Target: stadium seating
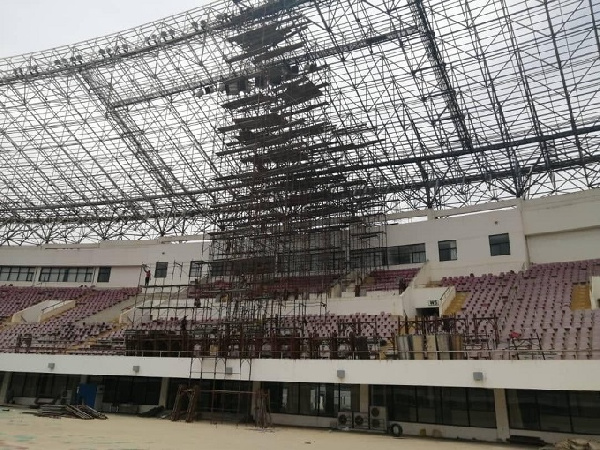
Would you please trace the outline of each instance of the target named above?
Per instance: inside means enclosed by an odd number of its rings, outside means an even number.
[[[590,350],[600,350],[600,311],[588,309],[571,310],[571,294],[573,286],[587,283],[591,275],[596,273],[600,264],[600,259],[582,261],[533,265],[530,269],[517,273],[513,272],[491,275],[443,278],[442,286],[456,286],[457,292],[469,292],[467,299],[457,316],[499,317],[500,331],[500,348],[507,347],[511,338],[539,340],[540,348],[551,355],[555,349],[563,358],[600,358],[600,354],[593,355]]]
[[[596,310],[571,308],[571,294],[574,286],[586,285],[590,275],[599,273],[600,260],[583,261],[534,265],[528,270],[490,275],[443,278],[440,283],[444,286],[455,286],[457,292],[466,294],[466,300],[456,314],[458,318],[497,317],[499,340],[493,344],[499,349],[510,350],[511,343],[518,339],[535,341],[547,357],[578,358],[600,358],[594,351],[600,349],[600,312]],[[138,292],[138,288],[99,290],[87,288],[21,288],[7,286],[0,287],[1,309],[4,318],[45,299],[76,299],[76,307],[41,323],[6,324],[0,330],[0,348],[12,351],[20,344],[20,351],[28,350],[37,352],[77,350],[85,351],[90,349],[89,341],[101,336],[107,353],[117,353],[124,348],[124,337],[128,330],[180,332],[180,319],[173,317],[122,328],[112,323],[85,323],[85,319],[122,301]],[[375,339],[391,339],[398,334],[398,318],[388,313],[373,315],[357,313],[345,315],[325,314],[291,318],[281,317],[279,331],[317,338],[355,335]],[[374,271],[363,286],[369,290],[397,290],[400,276],[408,285],[419,269]],[[310,276],[285,279],[285,288],[292,292],[297,288],[299,292],[311,292],[334,281],[330,276]],[[473,330],[473,320],[458,323],[458,331],[469,335],[477,333],[493,333],[492,322],[481,323],[481,329]],[[271,284],[265,290],[283,289],[284,281],[280,284]],[[23,337],[31,334],[31,343],[23,343]],[[496,357],[507,357],[499,352]],[[190,320],[190,329],[195,324]]]
[[[319,293],[326,292],[329,287],[333,284],[337,277],[334,275],[311,275],[309,276],[293,276],[276,278],[258,286],[250,286],[246,285],[238,287],[245,288],[249,287],[258,295],[261,293],[282,293],[286,292],[290,295],[308,293]],[[197,285],[190,285],[188,289],[188,296],[200,298],[213,298],[222,292],[224,293],[235,287],[229,281],[221,280],[217,280],[210,283],[200,283]]]
[[[14,314],[24,309],[32,306],[45,300],[65,300],[76,299],[84,295],[85,291],[80,288],[57,288],[35,287],[18,287],[10,286],[0,286],[0,321],[10,318]]]
[[[87,288],[56,288],[52,289],[32,288],[12,288],[18,290],[20,294],[13,303],[13,297],[9,295],[5,296],[4,303],[13,305],[14,313],[30,305],[24,306],[22,299],[30,296],[29,290],[42,300],[51,299],[76,300],[75,307],[45,321],[40,323],[28,323],[6,324],[0,331],[0,348],[7,351],[60,352],[79,345],[110,330],[114,325],[110,323],[91,323],[79,322],[105,309],[115,305],[125,300],[130,296],[137,294],[139,288],[128,288],[105,290],[99,290]],[[27,335],[32,336],[29,342]],[[42,295],[34,293],[46,292]]]
[[[371,272],[365,281],[362,287],[367,291],[398,291],[400,280],[403,280],[406,286],[410,285],[411,280],[416,276],[419,270],[417,267],[413,269],[385,270],[378,270]]]

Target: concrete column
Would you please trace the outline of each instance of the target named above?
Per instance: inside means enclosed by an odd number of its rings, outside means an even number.
[[[508,440],[510,436],[510,429],[507,405],[505,391],[504,389],[494,389],[495,411],[496,419],[497,435],[497,439],[504,441]]]
[[[254,419],[255,417],[255,413],[257,405],[256,404],[256,397],[261,387],[261,382],[259,381],[252,381],[252,392],[254,393],[251,398],[251,414]]]
[[[166,407],[167,405],[169,382],[170,378],[164,376],[161,380],[161,385],[158,404],[163,406]]]
[[[369,385],[365,384],[361,384],[360,387],[360,412],[368,412],[369,410],[370,401],[369,396]]]
[[[12,372],[5,372],[0,387],[0,404],[4,403],[7,401],[6,397],[10,384],[12,377]]]

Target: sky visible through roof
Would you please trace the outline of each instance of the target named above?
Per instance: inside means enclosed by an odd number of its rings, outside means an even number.
[[[66,45],[128,29],[207,4],[208,0],[103,0],[99,2],[93,2],[77,0],[3,0],[0,18],[0,58],[44,50],[59,46]]]
[[[27,21],[12,3],[2,10],[0,33],[8,33],[5,22],[13,29],[10,39],[0,35],[0,56],[38,50],[36,54],[0,59],[0,205],[10,236],[33,235],[25,241],[57,241],[55,227],[64,231],[64,241],[80,241],[93,234],[105,239],[123,235],[187,234],[201,228],[212,204],[239,205],[239,198],[246,199],[247,182],[263,170],[281,171],[291,154],[283,136],[293,137],[300,149],[307,139],[295,128],[305,126],[310,153],[295,152],[320,171],[319,185],[362,186],[338,194],[383,196],[386,211],[456,207],[518,197],[531,198],[600,186],[600,109],[598,84],[600,40],[596,28],[600,0],[498,1],[460,0],[336,0],[283,0],[259,1],[224,1],[207,5],[170,2],[159,11],[149,3],[104,3],[100,13],[91,7],[80,16],[63,0],[49,14],[24,2],[37,12]],[[271,130],[255,137],[265,143],[255,147],[237,128],[252,115],[271,119],[276,112],[284,124],[293,113],[292,125],[258,124]],[[306,124],[324,124],[325,138]],[[290,83],[305,84],[300,94],[286,88]],[[286,200],[296,186],[276,193]],[[296,73],[282,86],[281,73],[291,74]],[[300,112],[288,111],[296,102],[303,105]],[[223,86],[235,85],[237,90],[230,95]],[[323,201],[317,194],[307,207]],[[235,84],[240,76],[247,90]],[[45,31],[32,17],[42,19]],[[106,28],[92,28],[91,21]]]

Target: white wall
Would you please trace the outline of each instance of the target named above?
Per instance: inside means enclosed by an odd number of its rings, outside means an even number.
[[[578,193],[532,200],[523,202],[523,223],[529,249],[531,261],[538,263],[560,261],[569,261],[600,258],[600,188]]]
[[[520,269],[531,260],[538,263],[545,262],[600,258],[600,189],[533,200],[515,200],[441,211],[414,211],[390,215],[390,219],[397,219],[421,217],[428,219],[411,223],[393,224],[387,225],[387,246],[426,243],[429,279],[438,280],[445,276],[491,273]],[[181,243],[174,238],[151,241],[112,241],[95,244],[0,247],[0,265],[49,266],[113,266],[110,282],[103,287],[135,286],[142,281],[141,264],[146,263],[153,269],[157,261],[169,262],[168,278],[159,282],[180,284],[182,274],[188,272],[190,260],[208,259],[208,241],[202,241],[203,237],[193,237],[188,241],[181,237]],[[490,257],[488,235],[510,233],[511,255]],[[439,262],[437,242],[441,240],[457,240],[457,261]],[[183,263],[183,270],[175,270],[174,279],[170,278],[174,261]]]
[[[89,267],[108,266],[112,267],[110,282],[98,284],[102,287],[120,287],[135,286],[144,281],[141,264],[148,264],[152,270],[153,276],[155,263],[160,261],[169,263],[167,278],[158,280],[159,283],[177,283],[187,283],[188,279],[189,263],[193,260],[208,259],[208,243],[196,242],[178,243],[155,241],[109,241],[96,244],[30,246],[14,247],[0,247],[0,265],[17,266],[72,266]],[[55,285],[67,287],[85,284],[96,284],[97,271],[91,283],[55,283]],[[33,283],[11,283],[17,285],[38,284],[39,270]],[[174,262],[181,262],[183,267],[174,267]]]
[[[333,314],[345,315],[355,313],[363,313],[371,315],[377,315],[384,311],[396,315],[404,315],[404,310],[403,301],[406,294],[399,295],[395,292],[385,293],[377,293],[373,292],[361,297],[352,297],[332,298],[327,301],[327,310]]]
[[[588,191],[523,201],[523,222],[524,230],[527,235],[532,235],[546,233],[553,233],[566,230],[577,230],[600,227],[600,189],[593,189]]]
[[[427,308],[435,308],[439,306],[441,302],[441,298],[448,289],[447,287],[422,287],[420,288],[412,288],[409,292],[411,299],[412,306],[414,309]]]
[[[527,236],[527,243],[530,255],[531,262],[535,263],[539,263],[560,261],[565,262],[600,258],[600,227],[592,229],[571,231],[567,231]]]
[[[502,271],[519,270],[527,260],[525,241],[520,213],[518,207],[507,210],[483,212],[469,215],[437,218],[415,223],[391,225],[387,228],[387,246],[416,244],[425,242],[426,246],[426,253],[430,268],[431,279],[438,280],[445,276],[467,275],[471,273],[478,275],[486,273],[497,273]],[[511,245],[511,255],[504,255],[491,257],[490,253],[488,235],[509,233]],[[457,240],[457,261],[439,262],[438,243],[442,240]]]
[[[233,369],[233,375],[225,375],[223,361],[219,361],[216,378],[264,381],[406,385],[429,386],[442,386],[554,390],[589,390],[600,391],[600,360],[537,360],[529,361],[457,360],[409,361],[389,360],[385,361],[337,360],[282,360],[264,359],[252,361],[250,378],[250,363],[231,359],[226,364]],[[190,358],[153,358],[116,356],[17,354],[0,354],[0,371],[100,375],[136,375],[132,366],[140,366],[138,376],[149,376],[179,378],[187,378],[190,373]],[[204,372],[204,378],[212,378],[214,370],[214,358],[194,359],[192,369],[194,378],[200,378],[200,374]],[[484,380],[480,382],[473,380],[473,372],[483,372]],[[337,378],[337,369],[345,369],[345,379]],[[47,368],[50,362],[55,364],[53,371]]]

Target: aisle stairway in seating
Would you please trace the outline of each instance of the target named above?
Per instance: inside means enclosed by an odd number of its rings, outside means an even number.
[[[113,327],[94,336],[92,336],[85,341],[77,344],[71,347],[68,351],[77,353],[77,350],[82,349],[89,349],[101,344],[100,340],[101,341],[111,337],[126,327],[126,324],[113,323]]]
[[[469,294],[468,292],[457,292],[454,298],[447,307],[442,314],[447,316],[456,314],[461,311]]]
[[[580,284],[572,286],[571,297],[571,310],[578,310],[591,309],[591,302],[590,295],[589,286],[586,282],[586,284]]]
[[[52,352],[77,346],[96,336],[112,329],[115,325],[108,322],[85,322],[89,318],[101,311],[111,307],[138,293],[138,288],[102,289],[81,288],[60,289],[56,288],[45,291],[40,297],[45,298],[49,295],[60,298],[60,296],[70,298],[76,301],[75,307],[42,322],[26,323],[19,323],[9,327],[3,327],[0,331],[0,350],[19,350],[22,336],[31,336],[30,342],[25,350],[39,352]],[[37,293],[36,288],[21,288],[24,290],[29,289]]]
[[[442,285],[447,286],[454,285],[458,292],[470,292],[461,310],[456,312],[457,316],[498,317],[500,345],[505,345],[513,335],[523,339],[541,339],[541,349],[548,352],[557,352],[556,357],[565,359],[586,358],[600,359],[600,310],[592,310],[589,299],[588,285],[590,276],[600,268],[600,260],[581,261],[535,264],[528,270],[517,272],[500,273],[499,275],[465,276],[442,278]]]

